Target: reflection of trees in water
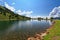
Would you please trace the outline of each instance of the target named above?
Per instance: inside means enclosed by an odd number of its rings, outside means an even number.
[[[49,20],[52,22],[53,22],[53,19]]]
[[[14,23],[17,21],[0,21],[0,31],[4,30],[8,28]]]

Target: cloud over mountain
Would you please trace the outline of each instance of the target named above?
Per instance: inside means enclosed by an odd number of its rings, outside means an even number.
[[[54,8],[53,9],[50,13],[49,16],[52,17],[60,17],[60,6]]]
[[[31,13],[32,15],[33,11],[25,11],[17,10],[16,13],[18,13],[20,15],[28,16],[29,17]]]
[[[24,11],[26,10],[22,11],[20,9],[18,10],[16,9],[12,6],[10,6],[6,1],[5,3],[5,7],[12,11],[17,13],[17,14],[29,17],[32,17],[30,15],[34,12],[32,11]],[[13,1],[12,5],[14,5],[15,3]]]
[[[5,7],[12,11],[15,11],[15,8],[11,6],[6,2],[5,3]]]

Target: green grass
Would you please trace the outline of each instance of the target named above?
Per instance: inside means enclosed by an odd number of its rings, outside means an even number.
[[[55,36],[60,36],[60,20],[55,20],[55,24],[53,25],[51,29],[49,29],[49,34],[47,34],[44,38],[44,40],[53,40],[51,39]],[[60,38],[58,39],[56,40],[60,40]]]

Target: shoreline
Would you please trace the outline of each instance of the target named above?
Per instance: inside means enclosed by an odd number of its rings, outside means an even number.
[[[48,33],[45,37],[44,35],[44,40],[60,40],[60,30],[59,32],[60,28],[60,20],[54,20],[53,25],[48,29],[47,30],[49,31],[49,35]]]
[[[10,20],[8,19],[4,20],[0,20],[1,21],[24,21],[26,20],[22,20],[12,19]]]
[[[28,37],[28,39],[26,40],[43,40],[44,39],[44,35],[45,37],[48,33],[49,35],[49,30],[52,28],[55,23],[55,21],[53,21],[51,27],[50,27],[47,29],[45,29],[47,30],[39,34],[35,34],[35,36],[33,37]]]

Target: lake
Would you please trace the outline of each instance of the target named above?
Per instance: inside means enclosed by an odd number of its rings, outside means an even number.
[[[52,24],[53,23],[49,20],[39,20],[41,21],[35,20],[29,20],[25,21],[0,21],[0,40],[28,40],[26,39],[30,36],[34,36],[36,33],[40,33],[46,31],[46,29],[48,29]]]

